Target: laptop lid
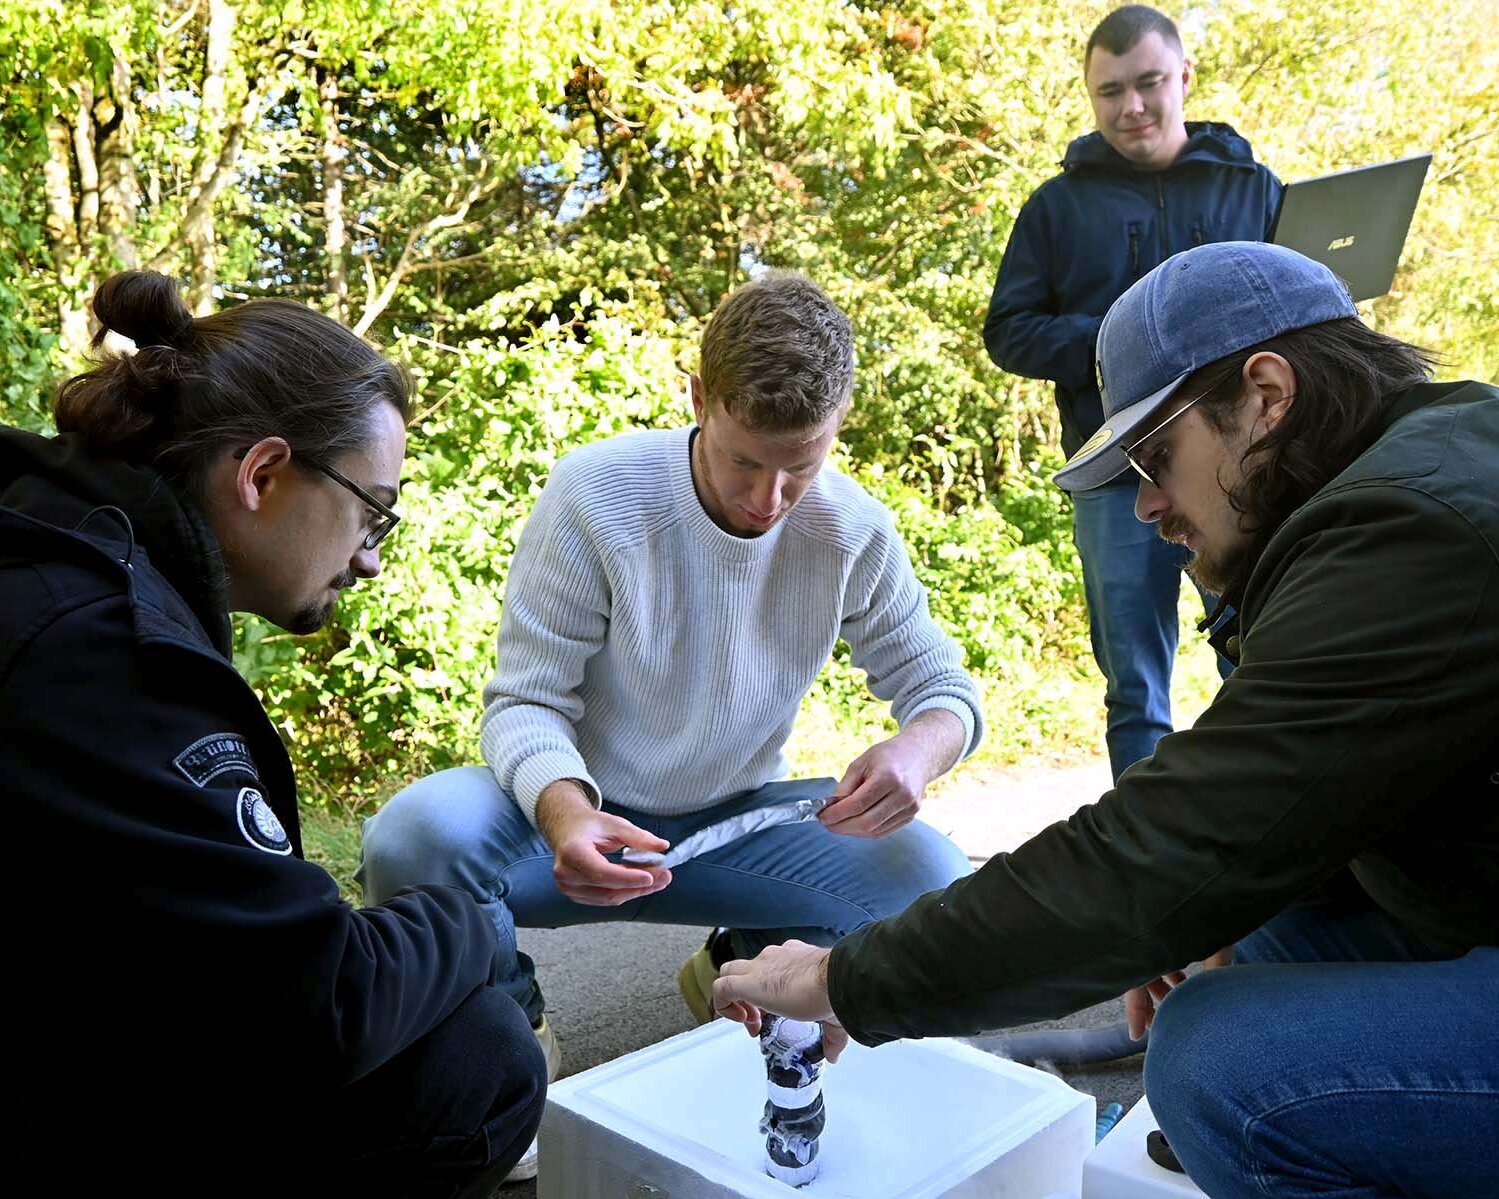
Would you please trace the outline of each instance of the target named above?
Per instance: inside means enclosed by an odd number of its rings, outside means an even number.
[[[1383,296],[1390,288],[1431,157],[1425,154],[1381,164],[1345,171],[1285,185],[1269,242],[1295,250],[1329,267],[1346,282],[1355,301]]]

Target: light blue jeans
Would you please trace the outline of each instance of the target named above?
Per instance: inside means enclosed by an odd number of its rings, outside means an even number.
[[[1172,730],[1170,682],[1178,640],[1178,608],[1182,571],[1192,554],[1183,547],[1160,539],[1156,525],[1139,521],[1133,512],[1138,488],[1132,482],[1116,482],[1094,490],[1074,493],[1074,540],[1082,562],[1091,641],[1095,659],[1106,681],[1106,742],[1115,781],[1131,764],[1152,754],[1157,741]],[[1207,612],[1218,600],[1199,588]],[[1219,657],[1220,676],[1227,677],[1232,665]]]
[[[766,946],[794,938],[826,946],[868,922],[899,912],[924,893],[941,888],[972,870],[964,854],[947,838],[920,820],[878,840],[832,834],[815,821],[770,828],[674,868],[672,881],[663,891],[613,908],[578,904],[562,895],[554,884],[552,851],[485,767],[462,767],[435,774],[403,790],[363,826],[363,858],[358,877],[368,902],[379,903],[408,885],[453,884],[470,892],[490,916],[502,947],[497,982],[537,1022],[545,1009],[530,957],[517,949],[516,927],[551,928],[597,922],[626,921],[730,927],[735,953],[750,958]],[[603,808],[675,844],[698,829],[744,810],[826,795],[833,790],[835,779],[774,782],[688,815],[664,818],[605,802]]]
[[[1422,945],[1376,908],[1318,904],[1292,908],[1238,945],[1233,966],[1196,975],[1167,997],[1155,1018],[1145,1065],[1145,1082],[1152,1109],[1182,1165],[1211,1199],[1418,1199],[1470,1199],[1499,1195],[1499,948],[1481,948],[1452,960]]]

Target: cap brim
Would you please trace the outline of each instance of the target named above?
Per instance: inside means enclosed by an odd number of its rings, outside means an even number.
[[[1053,477],[1053,481],[1066,492],[1087,491],[1107,484],[1129,469],[1124,450],[1141,436],[1141,429],[1164,401],[1170,398],[1191,373],[1186,371],[1161,389],[1109,416],[1101,427]]]

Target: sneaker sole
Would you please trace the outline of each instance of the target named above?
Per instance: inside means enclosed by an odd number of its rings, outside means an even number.
[[[539,1169],[539,1161],[534,1160],[517,1164],[505,1177],[502,1182],[501,1186],[533,1180],[537,1177]]]

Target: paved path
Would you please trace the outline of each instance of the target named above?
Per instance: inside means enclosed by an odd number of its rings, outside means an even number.
[[[606,924],[554,930],[521,930],[521,947],[534,957],[548,998],[550,1015],[563,1047],[562,1076],[582,1071],[691,1028],[694,1023],[676,987],[676,972],[682,961],[700,945],[706,930],[679,926]],[[952,837],[976,864],[1009,849],[1103,793],[1111,785],[1106,762],[1102,758],[1079,766],[1002,769],[986,773],[960,772],[924,807],[923,818]],[[1071,1084],[1105,1102],[1117,1100],[1129,1106],[1141,1093],[1139,1056],[1098,1068],[1060,1071]],[[1122,1004],[1117,1000],[1040,1027],[1099,1027],[1122,1020]],[[518,1184],[504,1189],[505,1199],[532,1199],[535,1184]]]

